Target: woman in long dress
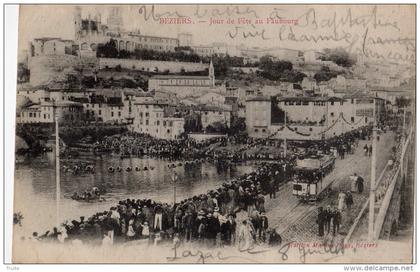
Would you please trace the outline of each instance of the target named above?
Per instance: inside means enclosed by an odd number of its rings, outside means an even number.
[[[253,234],[252,229],[253,229],[250,225],[250,223],[246,220],[244,220],[241,225],[241,227],[239,231],[238,240],[238,244],[239,250],[241,250],[245,251],[252,248],[254,240],[253,239]]]
[[[339,211],[343,211],[344,209],[344,207],[346,195],[345,193],[341,191],[338,196],[338,209]]]

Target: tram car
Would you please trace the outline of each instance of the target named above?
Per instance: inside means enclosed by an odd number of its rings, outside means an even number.
[[[332,181],[325,181],[324,177],[333,170],[335,163],[335,157],[332,155],[313,155],[308,157],[301,157],[297,158],[295,167],[294,168],[293,195],[294,195],[304,202],[316,201],[322,199],[331,192],[331,187]]]

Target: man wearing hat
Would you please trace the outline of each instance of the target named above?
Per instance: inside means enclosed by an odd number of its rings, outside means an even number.
[[[214,246],[216,243],[216,239],[217,235],[220,231],[220,224],[218,219],[214,217],[212,213],[208,213],[207,215],[207,219],[206,238],[208,239],[208,243],[206,243],[210,246]]]
[[[268,223],[268,219],[265,213],[266,212],[261,212],[259,219],[260,223],[259,233],[259,239],[263,239],[262,240],[264,243],[266,240],[266,235],[269,224]]]

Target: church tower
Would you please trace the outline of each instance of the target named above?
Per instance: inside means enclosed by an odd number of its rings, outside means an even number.
[[[209,77],[211,84],[212,87],[216,86],[215,85],[215,81],[214,68],[212,60],[211,61],[209,67]]]
[[[118,7],[114,6],[109,9],[109,12],[107,20],[107,24],[109,28],[110,31],[120,32],[123,28],[123,21],[121,11],[121,7]]]
[[[82,14],[82,11],[80,6],[76,6],[74,12],[74,37],[75,41],[79,40],[81,35]]]

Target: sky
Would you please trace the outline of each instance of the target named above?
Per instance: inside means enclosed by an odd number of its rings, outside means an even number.
[[[177,37],[178,32],[189,32],[193,34],[193,44],[198,45],[209,44],[213,42],[222,42],[232,45],[244,44],[249,47],[271,48],[276,47],[306,50],[341,47],[353,52],[364,52],[365,54],[388,58],[402,58],[407,56],[414,55],[415,23],[415,6],[405,5],[255,5],[120,5],[123,16],[124,28],[128,30],[135,30],[139,29],[142,34],[172,37]],[[30,41],[39,37],[60,37],[66,39],[74,39],[73,19],[74,5],[25,5],[20,8],[19,39],[20,51],[27,48]],[[110,5],[82,5],[82,17],[93,16],[99,12],[102,17],[102,23],[106,23]],[[175,18],[180,16],[188,19],[191,24],[159,24],[159,18]],[[267,18],[287,20],[274,24]],[[299,22],[295,26],[292,22]]]

